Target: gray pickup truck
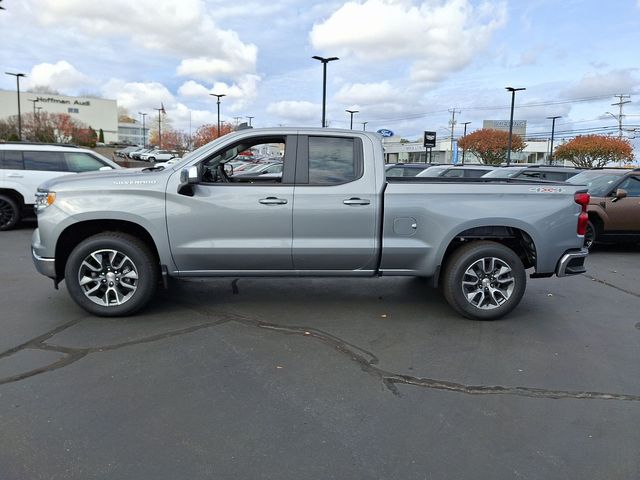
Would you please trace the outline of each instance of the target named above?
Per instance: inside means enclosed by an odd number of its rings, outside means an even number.
[[[434,286],[440,285],[449,304],[459,313],[472,319],[495,319],[508,313],[521,301],[526,285],[526,269],[532,269],[531,277],[563,276],[582,273],[587,252],[583,247],[589,197],[582,186],[532,180],[439,178],[385,178],[382,143],[378,134],[331,129],[279,128],[243,130],[223,137],[192,152],[180,162],[169,166],[82,174],[52,180],[40,186],[37,201],[38,226],[32,237],[32,256],[38,271],[54,280],[56,286],[64,278],[71,298],[89,313],[102,316],[128,316],[148,304],[158,286],[168,284],[168,277],[255,276],[416,276],[432,278]],[[234,175],[234,167],[248,154],[282,158],[282,174]]]

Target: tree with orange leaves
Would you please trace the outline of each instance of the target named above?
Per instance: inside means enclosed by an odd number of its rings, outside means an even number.
[[[193,137],[193,144],[194,148],[198,148],[214,140],[218,137],[217,125],[210,124],[206,124],[199,127],[196,131]],[[221,122],[220,132],[220,136],[223,136],[233,131],[234,129],[232,125],[225,122]]]
[[[632,147],[628,139],[617,138],[609,136],[595,135],[590,135],[578,136],[564,144],[558,146],[554,154],[554,158],[562,160],[568,160],[577,167],[586,168],[601,168],[612,162],[632,161],[634,157]]]
[[[458,140],[458,147],[462,149],[470,152],[480,159],[483,164],[498,165],[505,161],[507,153],[509,133],[504,131],[492,129],[479,129],[463,137]],[[525,144],[519,135],[512,135],[512,143],[511,152],[519,152],[525,149]]]

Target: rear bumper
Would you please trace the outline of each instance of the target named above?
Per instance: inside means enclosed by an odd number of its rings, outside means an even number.
[[[584,248],[580,250],[571,250],[566,252],[560,259],[556,268],[556,275],[559,277],[581,274],[586,272],[586,269],[584,265],[586,258],[588,254],[588,250]]]

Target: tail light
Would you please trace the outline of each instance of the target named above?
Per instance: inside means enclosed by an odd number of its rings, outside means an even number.
[[[585,235],[589,219],[587,211],[587,207],[589,203],[590,197],[589,193],[583,192],[579,192],[574,194],[574,201],[581,206],[581,211],[578,217],[577,232],[578,235]]]

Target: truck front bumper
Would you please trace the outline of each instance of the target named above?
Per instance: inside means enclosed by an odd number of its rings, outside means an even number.
[[[55,267],[55,258],[46,258],[38,256],[32,248],[31,252],[33,261],[37,271],[42,274],[46,276],[55,280],[56,276]]]
[[[587,249],[584,248],[579,250],[571,250],[566,252],[559,260],[556,270],[556,275],[560,277],[585,273],[586,269],[584,265],[588,253]]]

